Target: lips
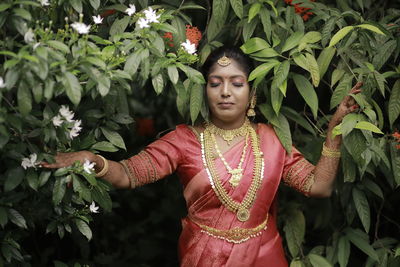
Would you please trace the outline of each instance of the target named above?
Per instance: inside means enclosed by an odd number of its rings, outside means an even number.
[[[222,102],[218,103],[218,106],[223,109],[227,109],[231,108],[234,104],[233,102]]]

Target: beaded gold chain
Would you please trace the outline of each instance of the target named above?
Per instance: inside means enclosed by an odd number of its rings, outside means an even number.
[[[220,180],[214,164],[213,150],[211,132],[207,126],[203,133],[200,134],[201,147],[202,151],[202,159],[212,188],[223,205],[229,210],[236,213],[237,219],[243,222],[248,220],[250,216],[250,211],[249,211],[255,200],[257,192],[261,185],[264,171],[264,165],[263,154],[260,150],[258,137],[253,127],[249,130],[251,139],[252,149],[255,159],[253,170],[253,176],[251,184],[242,202],[238,202],[232,199],[223,186]]]
[[[216,139],[214,134],[211,134],[212,139],[215,145],[215,149],[218,155],[221,159],[231,177],[229,181],[232,186],[234,187],[238,186],[239,183],[243,175],[243,169],[242,167],[247,149],[248,145],[248,140],[247,142],[249,132],[248,131],[245,137],[245,143],[240,160],[239,164],[238,164],[237,168],[233,169],[228,164],[223,156],[223,155],[219,149]]]
[[[243,136],[247,135],[248,127],[251,127],[250,122],[247,117],[246,117],[245,121],[242,126],[236,129],[228,130],[219,128],[212,123],[211,122],[207,123],[206,127],[213,134],[221,136],[227,143],[230,146],[231,142],[235,137]]]

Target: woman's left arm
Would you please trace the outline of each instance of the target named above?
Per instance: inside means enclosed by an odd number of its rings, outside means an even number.
[[[314,182],[309,193],[309,196],[314,197],[328,197],[332,194],[334,180],[337,174],[340,160],[340,148],[342,140],[341,134],[332,138],[332,132],[335,126],[341,123],[344,117],[348,114],[357,110],[358,108],[354,99],[348,94],[339,105],[336,111],[329,122],[326,140],[324,144],[320,159],[317,164],[314,171]],[[357,94],[361,92],[362,82],[358,82],[350,91],[351,94]]]

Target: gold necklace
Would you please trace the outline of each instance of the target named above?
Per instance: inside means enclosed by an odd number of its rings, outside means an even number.
[[[214,134],[211,134],[212,139],[215,145],[215,151],[216,149],[218,155],[221,159],[227,170],[230,175],[231,173],[231,179],[230,177],[229,183],[234,187],[238,186],[239,183],[243,175],[243,170],[242,166],[244,161],[244,159],[248,145],[248,141],[247,141],[249,133],[249,131],[248,131],[245,137],[245,143],[239,163],[237,167],[238,168],[232,169],[226,161],[221,152],[219,149],[216,139]]]
[[[251,127],[250,122],[246,116],[245,121],[241,127],[235,129],[229,130],[222,129],[216,126],[212,123],[210,122],[206,124],[206,128],[208,128],[211,133],[221,136],[227,143],[229,146],[231,142],[235,137],[244,136],[245,136],[247,132],[247,127]]]
[[[217,172],[215,168],[213,154],[211,135],[210,129],[206,127],[203,133],[200,134],[200,138],[202,151],[202,158],[210,183],[212,188],[223,205],[229,210],[236,213],[237,219],[243,222],[248,220],[250,216],[250,209],[254,202],[255,201],[257,192],[261,185],[264,171],[264,165],[263,154],[260,150],[258,136],[253,128],[250,129],[250,133],[252,149],[255,159],[253,170],[253,176],[251,184],[242,202],[238,202],[232,199],[223,186],[220,180]]]

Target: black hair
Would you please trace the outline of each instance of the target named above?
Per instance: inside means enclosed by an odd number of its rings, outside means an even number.
[[[225,56],[234,60],[238,63],[239,66],[246,75],[248,77],[253,68],[252,59],[251,61],[250,57],[243,53],[241,49],[237,47],[231,46],[222,46],[211,52],[207,58],[201,69],[201,71],[205,78],[207,79],[212,67],[216,64],[218,60],[225,55]]]

